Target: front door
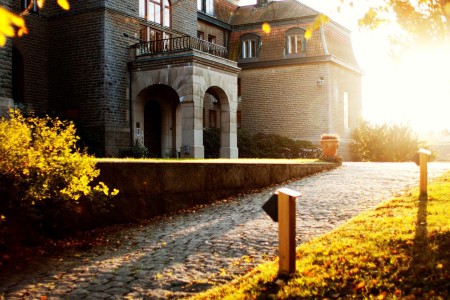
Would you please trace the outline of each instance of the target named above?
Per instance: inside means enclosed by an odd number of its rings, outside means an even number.
[[[149,157],[154,157],[158,158],[161,157],[161,108],[158,102],[153,101],[149,101],[145,104],[144,113],[144,145],[148,148],[149,152]]]

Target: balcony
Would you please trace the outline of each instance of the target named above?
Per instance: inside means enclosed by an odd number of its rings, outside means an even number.
[[[210,42],[189,36],[182,36],[178,37],[153,41],[136,43],[133,47],[135,50],[136,57],[145,56],[150,56],[160,54],[180,51],[195,50],[210,54],[218,57],[228,59],[228,53],[227,48]]]

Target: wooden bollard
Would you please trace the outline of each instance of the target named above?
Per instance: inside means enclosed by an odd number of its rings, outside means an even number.
[[[301,196],[301,193],[287,188],[282,188],[278,190],[278,212],[279,234],[279,274],[287,275],[295,273],[296,269],[296,255],[295,251],[296,243],[295,239],[296,231],[296,216],[295,199]]]

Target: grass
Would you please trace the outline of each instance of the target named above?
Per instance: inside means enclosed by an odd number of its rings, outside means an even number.
[[[389,200],[375,209],[362,214],[334,231],[303,244],[297,248],[296,259],[296,274],[289,277],[278,277],[278,261],[269,262],[257,267],[245,275],[236,279],[230,283],[194,296],[192,299],[449,299],[450,293],[450,172],[428,185],[428,199],[419,200],[418,189],[410,191],[399,197]]]

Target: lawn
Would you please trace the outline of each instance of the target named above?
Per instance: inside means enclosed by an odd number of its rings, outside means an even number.
[[[450,171],[428,185],[428,198],[420,201],[418,189],[411,190],[401,196],[385,202],[375,209],[362,214],[330,233],[317,238],[299,246],[296,255],[296,274],[287,278],[278,276],[278,262],[274,261],[258,266],[250,272],[226,285],[220,286],[195,296],[191,299],[371,299],[449,299],[450,295]]]

